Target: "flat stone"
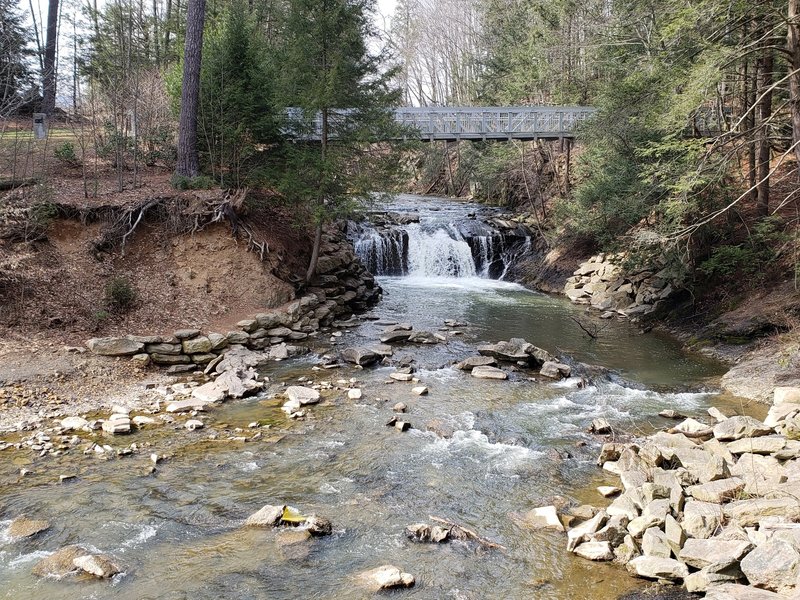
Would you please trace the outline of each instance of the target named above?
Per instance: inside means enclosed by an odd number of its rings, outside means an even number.
[[[410,588],[415,584],[415,580],[412,574],[402,572],[399,568],[392,565],[383,565],[364,572],[359,575],[360,582],[374,592],[391,589],[400,588]]]
[[[72,545],[63,548],[37,562],[32,569],[32,574],[38,577],[47,577],[59,579],[78,571],[78,567],[75,566],[73,562],[76,558],[86,555],[87,551],[83,548],[79,546]]]
[[[147,344],[145,347],[145,351],[149,354],[157,353],[156,354],[176,355],[181,353],[182,349],[181,344],[162,343],[152,344]]]
[[[88,420],[77,416],[68,417],[60,421],[61,427],[67,430],[80,430],[88,426],[89,424]]]
[[[565,364],[553,361],[545,361],[540,368],[539,374],[545,377],[556,379],[568,378],[571,373],[571,367]]]
[[[800,498],[786,497],[778,498],[759,498],[735,501],[725,505],[722,509],[727,520],[744,527],[757,525],[763,520],[772,517],[783,517],[791,521],[800,521]]]
[[[390,344],[395,343],[404,342],[408,341],[411,336],[411,331],[395,331],[390,333],[386,333],[380,336],[380,342],[386,344]]]
[[[493,357],[483,356],[472,356],[454,365],[454,368],[460,370],[471,371],[474,367],[483,366],[496,366],[497,362]]]
[[[776,406],[789,403],[794,404],[800,404],[800,387],[790,387],[785,386],[781,387],[776,387],[773,392],[773,405]]]
[[[555,506],[547,506],[535,508],[525,514],[523,518],[526,524],[536,529],[554,529],[562,532],[564,528],[559,517]]]
[[[192,338],[200,335],[201,331],[198,329],[187,328],[175,331],[173,335],[179,340],[184,340]]]
[[[350,363],[362,366],[367,366],[375,363],[383,357],[371,349],[363,347],[353,347],[343,350],[341,354],[342,359]]]
[[[786,542],[778,540],[773,540],[759,546],[741,560],[740,567],[751,585],[773,591],[781,591],[795,587],[800,573],[800,554],[793,546]]]
[[[745,482],[741,479],[737,477],[730,478],[692,486],[686,488],[686,493],[697,500],[720,504],[736,498],[745,489]]]
[[[43,520],[29,519],[25,517],[18,517],[10,523],[7,533],[12,538],[24,538],[31,537],[50,528],[50,522]]]
[[[121,418],[114,418],[106,420],[102,423],[102,430],[107,433],[114,434],[126,434],[131,432],[131,420],[127,417],[123,417]]]
[[[669,513],[665,518],[665,526],[664,530],[667,543],[674,556],[678,556],[687,538],[679,522]]]
[[[786,600],[786,597],[770,591],[755,588],[751,586],[729,583],[722,584],[713,586],[707,590],[705,600]]]
[[[414,375],[411,373],[393,372],[388,376],[395,381],[408,382],[414,379]]]
[[[614,559],[614,554],[613,549],[610,543],[606,541],[596,541],[592,542],[585,542],[576,547],[574,553],[582,558],[594,561],[610,561]]]
[[[272,527],[277,525],[282,519],[286,505],[266,505],[246,519],[245,526],[252,527]]]
[[[713,430],[714,437],[721,441],[731,441],[743,438],[757,437],[773,433],[773,429],[767,426],[763,423],[749,416],[733,416],[716,425]]]
[[[166,406],[166,412],[171,413],[189,412],[195,410],[204,410],[205,405],[209,403],[207,400],[203,400],[195,398],[171,402]]]
[[[709,539],[687,539],[678,557],[678,558],[690,566],[700,569],[713,565],[718,565],[724,568],[739,562],[754,546],[749,542],[733,540],[728,541],[715,538]]]
[[[353,388],[349,390],[348,391],[348,398],[352,400],[357,400],[362,398],[362,390],[359,388]]]
[[[472,369],[471,373],[472,377],[484,379],[506,380],[509,376],[501,369],[489,366],[477,366]]]
[[[765,436],[752,438],[745,438],[734,441],[727,444],[727,449],[731,454],[738,455],[746,453],[768,455],[781,451],[786,445],[786,437]]]
[[[105,356],[122,356],[138,354],[144,349],[144,344],[124,337],[106,337],[104,338],[94,338],[87,340],[86,346],[92,353]]]
[[[612,497],[620,494],[622,490],[618,487],[614,486],[598,486],[597,491],[604,497]]]
[[[153,363],[164,365],[173,365],[188,364],[192,362],[190,356],[183,354],[169,354],[151,353],[151,359]]]
[[[302,386],[289,386],[285,392],[290,401],[297,403],[302,406],[319,403],[320,399],[320,393],[314,389]]]
[[[648,579],[667,580],[673,581],[685,579],[689,574],[688,568],[685,564],[674,559],[652,556],[640,556],[632,560],[628,563],[626,568],[632,575]]]
[[[429,393],[429,389],[425,386],[416,386],[418,387],[413,387],[411,391],[416,395],[420,396],[422,395],[426,395]]]
[[[89,554],[73,558],[73,565],[79,569],[94,576],[99,579],[107,579],[121,572],[119,568],[110,557],[100,554],[97,555]]]
[[[213,344],[209,338],[205,336],[184,340],[182,343],[182,349],[185,354],[209,354],[213,347]]]
[[[571,552],[579,545],[585,541],[588,541],[588,537],[597,532],[603,525],[607,519],[607,512],[601,510],[592,518],[569,530],[567,534],[568,539],[567,550]]]

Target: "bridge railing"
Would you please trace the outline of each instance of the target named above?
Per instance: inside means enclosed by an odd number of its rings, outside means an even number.
[[[596,110],[590,107],[402,107],[394,110],[394,119],[403,132],[403,137],[411,137],[425,141],[470,139],[474,140],[535,139],[556,139],[573,137],[579,124],[588,119]],[[321,135],[321,119],[318,114],[305,130],[299,131],[293,136],[297,139],[318,140]],[[338,120],[347,121],[349,110],[337,110],[331,116],[332,125]],[[290,121],[303,115],[299,109],[289,108],[286,115]],[[336,137],[334,125],[331,136]]]

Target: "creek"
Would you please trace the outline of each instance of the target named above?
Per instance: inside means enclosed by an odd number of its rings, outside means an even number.
[[[397,346],[394,358],[410,354],[429,395],[414,396],[411,383],[387,383],[392,366],[312,371],[320,362],[316,355],[264,367],[272,385],[257,397],[225,403],[201,416],[207,428],[190,433],[176,423],[106,440],[114,447],[136,442],[144,449],[137,455],[107,461],[75,452],[58,458],[36,459],[6,450],[0,464],[0,519],[22,514],[51,521],[51,529],[30,540],[12,542],[0,536],[0,598],[240,599],[371,598],[353,579],[360,572],[389,562],[416,576],[416,587],[396,594],[407,598],[502,599],[609,599],[640,585],[617,566],[586,562],[567,553],[563,533],[530,530],[517,516],[560,496],[579,503],[605,504],[593,487],[617,481],[594,466],[601,439],[585,432],[592,418],[604,417],[621,430],[646,433],[668,424],[656,414],[669,407],[693,416],[728,402],[713,391],[723,366],[700,356],[685,354],[674,339],[654,333],[643,335],[627,321],[607,320],[597,339],[589,339],[571,318],[583,316],[583,309],[501,279],[530,243],[523,231],[499,232],[486,222],[499,214],[473,204],[401,195],[390,210],[410,217],[401,224],[352,226],[355,248],[378,273],[385,299],[337,340],[339,348],[376,342],[386,321],[407,321],[417,330],[437,331],[447,318],[467,324],[462,334],[442,344]],[[449,365],[475,353],[476,343],[520,337],[551,352],[615,370],[579,390],[576,380],[546,382],[529,372],[512,372],[508,381],[477,380]],[[126,570],[110,582],[37,580],[29,571],[39,558],[71,542],[114,555]],[[284,545],[277,531],[241,528],[244,519],[263,505],[284,503],[331,518],[334,535],[293,545]],[[281,410],[280,385],[295,383],[303,376],[318,382],[357,379],[364,398],[349,401],[345,392],[327,393],[305,420],[291,422]],[[405,539],[405,526],[428,521],[431,514],[453,520],[506,547],[492,551],[462,542],[418,544]],[[250,422],[271,423],[261,439],[245,442],[210,441],[209,434],[245,430]],[[406,402],[413,429],[404,433],[384,425],[396,401]],[[152,475],[147,475],[150,451],[169,455]],[[77,473],[75,481],[57,484],[59,472]],[[34,474],[19,479],[20,467],[30,468]],[[327,340],[317,350],[330,350]]]

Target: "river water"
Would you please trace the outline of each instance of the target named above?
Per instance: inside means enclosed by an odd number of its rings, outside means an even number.
[[[646,432],[667,423],[655,415],[667,407],[692,415],[725,401],[713,393],[722,366],[701,357],[684,354],[674,340],[653,334],[643,335],[627,322],[610,320],[595,341],[586,337],[570,317],[585,318],[580,307],[485,275],[501,273],[525,243],[524,236],[491,240],[494,249],[477,258],[489,243],[466,238],[456,221],[489,215],[485,209],[463,203],[403,196],[392,210],[419,214],[420,222],[403,225],[409,245],[395,275],[379,277],[385,299],[358,325],[336,338],[337,348],[376,342],[386,321],[407,321],[417,329],[437,331],[447,318],[466,323],[463,334],[439,345],[398,347],[395,354],[413,356],[419,379],[431,390],[427,396],[415,397],[409,383],[387,383],[392,366],[319,370],[316,355],[265,367],[273,383],[260,397],[226,403],[202,416],[207,428],[189,433],[178,423],[105,440],[117,448],[135,442],[144,448],[141,453],[109,461],[76,452],[53,460],[4,451],[0,469],[0,598],[246,599],[371,598],[354,580],[359,572],[390,562],[415,575],[418,585],[395,595],[412,598],[497,599],[611,599],[639,584],[616,566],[585,562],[566,553],[564,534],[530,530],[517,515],[560,496],[576,503],[605,504],[593,487],[614,481],[593,464],[601,441],[585,432],[592,418],[604,417],[623,430]],[[555,384],[529,380],[536,374],[514,371],[508,381],[476,380],[449,365],[475,353],[476,343],[519,337],[553,352],[615,370],[582,390],[572,380]],[[114,555],[126,571],[109,582],[36,580],[29,571],[38,559],[71,542]],[[265,504],[283,503],[331,518],[334,535],[288,546],[280,531],[243,529],[242,520]],[[348,400],[345,390],[326,391],[305,421],[289,421],[281,411],[280,386],[302,378],[334,383],[356,378],[364,399]],[[492,551],[459,541],[434,546],[413,543],[403,536],[406,524],[429,521],[432,515],[455,521],[506,547]],[[1,534],[10,519],[19,514],[50,520],[52,528],[34,539],[13,543]],[[405,401],[413,430],[403,433],[384,425],[395,402]],[[353,234],[363,254],[386,233],[362,227]],[[260,439],[246,442],[208,440],[253,435],[252,421],[271,424]],[[150,451],[168,455],[154,474],[147,475]],[[77,480],[59,485],[58,474],[77,473]],[[20,466],[35,473],[19,479]]]

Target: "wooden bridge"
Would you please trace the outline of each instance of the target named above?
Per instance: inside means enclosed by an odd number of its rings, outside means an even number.
[[[596,110],[590,107],[557,107],[530,106],[526,107],[402,107],[394,110],[395,121],[404,128],[404,137],[426,141],[485,140],[512,140],[561,139],[574,137],[577,126],[591,116]],[[318,116],[312,123],[310,132],[296,137],[300,139],[319,140],[321,132],[321,120]],[[288,109],[287,114],[290,119],[298,114],[296,109]],[[335,122],[337,112],[330,119]],[[347,111],[337,111],[340,116]]]

